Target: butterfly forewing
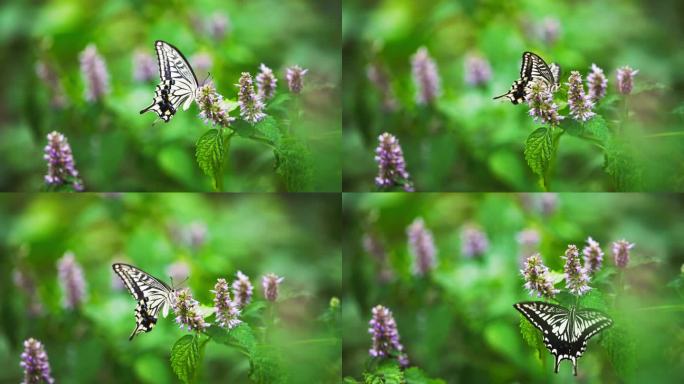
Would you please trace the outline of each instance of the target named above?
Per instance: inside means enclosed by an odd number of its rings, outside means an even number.
[[[518,104],[527,100],[527,89],[530,83],[536,80],[540,80],[546,83],[553,93],[558,87],[558,77],[554,75],[554,71],[550,68],[542,58],[531,52],[524,52],[522,56],[522,61],[520,69],[520,78],[514,82],[509,91],[505,94],[493,98],[495,99],[506,97],[514,104]]]

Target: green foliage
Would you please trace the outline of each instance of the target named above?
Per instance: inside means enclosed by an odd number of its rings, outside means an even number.
[[[385,361],[380,363],[374,371],[370,372],[364,372],[363,375],[364,384],[402,384],[405,382],[404,375],[399,366],[395,361]]]
[[[190,383],[194,381],[200,358],[200,347],[198,334],[194,334],[192,335],[186,335],[177,340],[172,348],[170,358],[172,370],[183,383]]]
[[[552,128],[540,127],[531,133],[526,140],[524,153],[526,161],[533,172],[542,179],[542,181],[546,186],[546,179],[552,158],[556,149],[554,145],[553,134]]]
[[[616,138],[607,143],[605,155],[605,170],[610,176],[615,189],[618,191],[633,191],[641,189],[642,172],[638,163],[635,158],[633,150],[629,147],[627,143]]]
[[[605,348],[608,353],[609,359],[616,373],[622,380],[627,381],[633,377],[637,366],[636,361],[636,342],[634,332],[630,329],[630,325],[626,322],[624,318],[615,318],[613,326],[603,331],[603,335],[600,344]]]
[[[304,143],[297,139],[292,137],[280,139],[274,152],[277,158],[276,171],[282,178],[287,191],[306,191],[310,188],[312,167],[310,152]]]
[[[540,359],[543,359],[543,354],[545,347],[543,343],[543,339],[540,331],[533,326],[530,322],[521,315],[520,316],[520,323],[519,325],[521,334],[524,340],[528,345],[536,350]]]
[[[446,381],[439,379],[434,379],[427,376],[420,368],[416,367],[410,367],[404,371],[405,380],[406,384],[442,384]]]
[[[208,176],[212,178],[214,190],[219,191],[222,189],[223,167],[223,160],[225,151],[223,134],[221,129],[210,129],[197,140],[196,147],[196,160],[201,170]]]

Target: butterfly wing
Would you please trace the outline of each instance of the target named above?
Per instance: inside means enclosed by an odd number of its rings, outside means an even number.
[[[552,74],[554,80],[552,88],[551,87],[552,92],[553,92],[557,91],[560,86],[559,82],[561,71],[561,70],[560,66],[555,63],[552,63],[549,67]]]
[[[546,83],[553,92],[558,88],[558,76],[554,77],[554,74],[552,70],[540,56],[528,51],[523,53],[520,70],[519,79],[515,81],[507,93],[493,98],[496,99],[506,97],[514,104],[523,103],[526,99],[528,85],[533,81],[540,79]]]
[[[577,359],[585,352],[588,340],[593,336],[604,329],[613,325],[613,320],[606,314],[600,311],[589,309],[580,309],[575,311],[573,325],[573,332],[571,340],[571,349],[570,353],[575,355]]]

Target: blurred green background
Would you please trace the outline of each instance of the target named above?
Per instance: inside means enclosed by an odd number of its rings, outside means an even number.
[[[379,133],[388,132],[398,136],[405,155],[408,169],[419,191],[540,191],[536,178],[527,166],[523,153],[525,140],[539,125],[528,116],[528,107],[491,99],[508,91],[513,81],[518,78],[522,51],[533,51],[549,62],[557,62],[562,68],[561,82],[566,82],[571,70],[578,70],[585,79],[592,63],[602,67],[608,79],[608,98],[597,110],[608,122],[617,118],[615,70],[625,64],[639,70],[629,104],[633,115],[623,133],[642,179],[640,184],[627,190],[684,191],[684,141],[682,127],[684,119],[684,51],[680,48],[684,33],[684,2],[672,0],[650,2],[633,0],[621,1],[548,1],[534,0],[512,1],[431,1],[393,0],[381,1],[349,0],[343,2],[343,72],[344,84],[343,187],[345,191],[372,191],[377,167],[373,159]],[[603,152],[593,144],[565,134],[562,138],[551,185],[553,191],[612,191],[617,184],[605,174]],[[410,58],[423,45],[436,62],[442,83],[442,95],[432,107],[416,106]],[[471,86],[465,80],[465,59],[470,55],[484,57],[491,66],[491,79],[480,86]],[[383,95],[367,76],[368,64],[375,65],[385,71],[395,108],[385,108]],[[559,92],[556,100],[566,100],[567,95]]]
[[[271,342],[267,346],[281,355],[282,378],[294,383],[336,382],[341,374],[340,343],[331,343],[331,332],[319,316],[325,313],[333,296],[339,297],[341,284],[340,215],[339,197],[323,195],[299,196],[217,196],[196,194],[54,195],[0,195],[0,367],[0,382],[20,382],[19,358],[24,340],[32,336],[44,343],[55,379],[61,383],[169,383],[178,382],[170,368],[169,356],[173,343],[188,332],[178,329],[172,314],[160,320],[154,329],[129,341],[128,337],[135,326],[134,311],[136,303],[120,284],[111,267],[114,261],[131,263],[165,281],[177,271],[186,269],[190,278],[181,286],[187,286],[200,303],[211,307],[216,279],[222,277],[232,282],[238,269],[248,275],[254,287],[254,300],[263,302],[261,275],[271,272],[284,277],[275,311],[281,321],[269,330]],[[197,382],[248,382],[249,362],[237,349],[209,342]],[[56,262],[69,249],[83,268],[87,286],[86,300],[81,309],[73,312],[63,309]],[[37,294],[33,297],[13,282],[17,270],[32,280]],[[263,320],[256,311],[242,318],[257,332]],[[173,281],[177,286],[183,279],[182,271]],[[37,311],[31,304],[35,300],[41,305]]]
[[[359,379],[369,360],[370,337],[368,330],[372,307],[381,304],[393,311],[405,350],[412,364],[450,383],[490,382],[495,383],[525,382],[662,383],[678,382],[684,374],[684,245],[683,198],[675,195],[616,194],[419,194],[345,194],[343,205],[344,236],[343,241],[343,375]],[[590,340],[587,351],[578,361],[578,378],[572,376],[572,364],[568,361],[561,362],[559,374],[553,374],[553,356],[544,348],[541,362],[535,350],[523,340],[519,327],[521,315],[512,307],[514,303],[533,299],[524,288],[520,270],[524,248],[516,239],[525,228],[535,230],[540,240],[538,250],[549,269],[562,272],[564,262],[561,258],[568,244],[575,244],[582,250],[588,235],[598,241],[605,254],[602,272],[590,282],[593,293],[585,298],[596,301],[586,307],[595,308],[597,295],[601,293],[616,324]],[[406,227],[419,216],[433,233],[437,251],[437,266],[428,277],[421,279],[411,275],[411,257],[407,244]],[[488,249],[481,258],[466,258],[461,251],[460,229],[474,225],[485,233],[489,241]],[[636,244],[623,277],[627,287],[621,293],[615,288],[619,274],[612,259],[610,243],[624,238]],[[363,249],[364,235],[375,238],[374,256]]]
[[[310,152],[311,176],[307,191],[339,191],[341,176],[340,146],[341,132],[340,78],[341,74],[340,39],[341,6],[338,0],[295,0],[286,2],[267,0],[234,1],[202,0],[196,1],[74,0],[36,1],[8,0],[0,3],[0,62],[5,80],[0,95],[0,191],[39,191],[47,168],[42,156],[47,133],[55,129],[65,134],[71,144],[77,166],[89,191],[211,191],[210,179],[202,174],[194,159],[194,143],[208,129],[199,117],[196,103],[187,111],[179,111],[169,124],[159,122],[153,126],[154,114],[139,115],[139,111],[150,104],[158,79],[146,82],[134,81],[133,57],[140,52],[155,56],[154,41],[161,38],[178,47],[192,63],[200,83],[210,73],[219,93],[233,101],[237,94],[236,84],[242,72],[256,73],[261,62],[272,68],[278,80],[278,94],[288,94],[285,68],[296,64],[309,69],[300,103],[303,115],[292,132]],[[284,190],[283,181],[274,173],[274,154],[268,146],[240,138],[232,141],[225,172],[225,191],[263,191]],[[79,68],[79,54],[91,42],[104,58],[110,77],[111,92],[101,103],[89,104],[84,99],[85,86]],[[58,108],[52,106],[50,88],[37,77],[36,67],[40,59],[53,69],[65,93],[67,106]],[[224,36],[217,38],[209,32],[216,17],[227,20]],[[210,66],[201,69],[199,62],[208,62]]]

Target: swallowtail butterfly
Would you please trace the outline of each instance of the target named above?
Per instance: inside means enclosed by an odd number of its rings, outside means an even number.
[[[553,93],[559,88],[559,83],[560,67],[553,63],[549,67],[542,58],[535,54],[529,51],[523,53],[520,71],[520,78],[514,82],[510,89],[507,93],[493,98],[496,99],[507,97],[514,105],[526,101],[527,95],[527,88],[533,81],[538,80],[544,81]]]
[[[560,362],[565,359],[570,360],[573,364],[573,374],[577,376],[577,361],[586,350],[587,342],[590,338],[602,330],[612,325],[613,321],[605,313],[591,309],[571,307],[569,310],[561,306],[549,303],[536,301],[537,302],[521,302],[513,306],[542,333],[544,343],[547,348],[555,357],[555,368],[553,372],[557,373]]]
[[[198,86],[198,82],[194,72],[188,61],[178,49],[172,45],[159,39],[155,44],[161,83],[156,87],[155,96],[151,105],[139,112],[142,114],[150,110],[155,112],[165,122],[169,122],[182,103],[183,110],[187,110],[195,99]]]
[[[158,314],[161,308],[164,318],[168,315],[169,309],[173,303],[175,291],[165,283],[145,272],[131,265],[120,263],[116,263],[111,266],[115,273],[120,277],[131,294],[138,303],[135,310],[136,326],[129,338],[130,341],[139,333],[151,331],[155,325],[157,321]]]

